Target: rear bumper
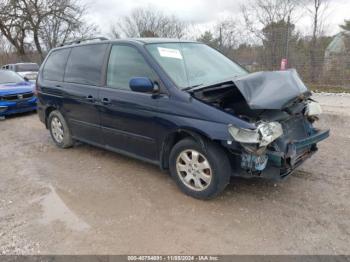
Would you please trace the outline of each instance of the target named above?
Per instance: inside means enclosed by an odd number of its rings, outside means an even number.
[[[37,109],[37,104],[36,106],[37,99],[38,98],[34,97],[27,100],[22,101],[18,101],[10,102],[0,101],[0,116],[5,116],[20,113],[26,112],[33,111]]]

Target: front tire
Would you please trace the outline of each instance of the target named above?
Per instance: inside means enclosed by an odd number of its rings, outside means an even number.
[[[51,136],[53,140],[58,147],[64,148],[68,148],[73,146],[74,142],[67,124],[64,118],[61,113],[57,110],[55,110],[50,113],[48,120],[48,127],[50,131]]]
[[[186,138],[177,143],[172,149],[169,160],[170,172],[180,189],[186,194],[199,199],[208,199],[213,198],[223,191],[229,182],[231,174],[231,166],[227,155],[224,150],[214,143],[210,141],[206,142],[206,146],[204,150],[194,139]]]

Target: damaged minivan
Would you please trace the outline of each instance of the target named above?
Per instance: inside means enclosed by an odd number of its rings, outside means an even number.
[[[321,113],[320,105],[311,98],[311,93],[303,83],[295,70],[251,73],[212,48],[197,42],[146,38],[148,39],[102,40],[85,43],[79,41],[51,50],[40,69],[36,85],[39,118],[49,130],[56,145],[62,148],[72,147],[75,141],[80,141],[156,164],[162,169],[168,170],[182,191],[191,196],[202,199],[212,198],[223,191],[232,176],[254,178],[284,179],[317,151],[317,144],[329,136],[329,130],[320,130],[312,126]]]

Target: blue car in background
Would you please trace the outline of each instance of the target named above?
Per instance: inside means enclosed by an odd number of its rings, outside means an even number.
[[[37,109],[36,103],[37,99],[34,93],[34,84],[26,80],[16,73],[12,71],[6,70],[0,70],[0,117],[8,116],[8,115],[25,112],[33,111]]]

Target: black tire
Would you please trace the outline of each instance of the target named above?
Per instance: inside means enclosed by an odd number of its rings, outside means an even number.
[[[53,140],[56,145],[61,148],[68,148],[73,146],[74,144],[74,142],[72,138],[71,133],[68,127],[67,123],[62,115],[58,110],[55,110],[50,113],[50,114],[47,121],[48,125],[48,129],[50,130],[50,133]],[[54,134],[53,127],[53,121],[54,119],[58,119],[62,125],[63,133],[63,137],[62,141],[57,140]]]
[[[231,172],[231,166],[227,155],[225,151],[216,144],[210,141],[206,141],[205,150],[203,149],[201,145],[194,140],[189,138],[185,138],[177,143],[172,149],[169,159],[169,163],[170,171],[171,175],[176,182],[180,189],[186,194],[195,198],[202,199],[209,199],[213,198],[223,191],[228,184],[230,180]],[[187,150],[194,150],[198,152],[203,156],[204,156],[209,163],[211,170],[211,181],[207,184],[205,189],[198,191],[190,188],[185,183],[180,177],[181,174],[178,174],[176,166],[177,160],[181,153]],[[189,182],[194,183],[194,180]]]

